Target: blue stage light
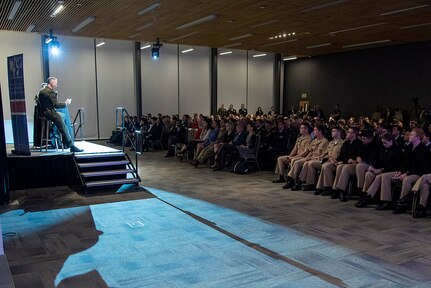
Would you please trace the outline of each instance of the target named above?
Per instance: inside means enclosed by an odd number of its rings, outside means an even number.
[[[153,60],[157,60],[159,58],[160,54],[160,48],[164,45],[160,43],[159,38],[157,38],[156,44],[155,42],[152,46],[151,53],[151,55]]]
[[[157,60],[158,59],[160,54],[159,53],[159,48],[155,48],[157,47],[153,48],[152,49],[151,51],[153,60]]]
[[[60,53],[60,45],[59,41],[55,40],[53,40],[52,42],[51,40],[50,47],[50,53],[55,56],[59,55]]]

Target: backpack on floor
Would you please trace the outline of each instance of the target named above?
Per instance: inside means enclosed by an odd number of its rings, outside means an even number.
[[[243,161],[237,161],[233,163],[231,167],[231,171],[232,173],[241,174],[246,174],[250,172],[251,172],[249,166],[247,162]]]

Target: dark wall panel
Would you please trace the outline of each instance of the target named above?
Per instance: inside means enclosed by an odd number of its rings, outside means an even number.
[[[384,107],[401,107],[409,114],[413,105],[411,98],[419,97],[420,106],[429,108],[431,97],[431,42],[420,43],[362,50],[351,52],[327,55],[288,62],[285,62],[285,107],[298,106],[302,94],[306,93],[311,105],[320,105],[327,116],[335,104],[339,103],[344,115],[358,115],[371,114],[377,106]]]

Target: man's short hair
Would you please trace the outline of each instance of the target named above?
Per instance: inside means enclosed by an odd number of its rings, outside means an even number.
[[[413,133],[413,131],[416,132],[416,133],[420,140],[422,140],[424,133],[423,129],[419,128],[413,128],[412,131]]]
[[[56,77],[52,77],[52,76],[47,79],[47,84],[51,84],[51,82],[57,79]]]
[[[323,125],[317,125],[315,128],[323,134],[325,134],[326,130],[326,127]]]
[[[351,126],[347,129],[352,129],[353,130],[353,134],[354,132],[357,138],[359,135],[359,128],[355,126]]]
[[[393,143],[394,139],[394,136],[392,134],[388,133],[387,133],[383,135],[382,134],[381,139],[387,141],[392,141]]]

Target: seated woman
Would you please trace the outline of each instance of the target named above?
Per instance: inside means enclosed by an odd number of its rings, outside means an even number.
[[[211,132],[210,125],[211,127],[211,122],[208,118],[204,117],[200,120],[199,126],[201,128],[197,130],[198,133],[195,133],[195,138],[186,145],[187,144],[184,145],[178,155],[178,156],[181,162],[183,157],[183,156],[194,151],[196,148],[198,143],[200,143],[206,140],[209,136]]]
[[[226,122],[226,133],[224,133],[222,138],[218,143],[214,143],[213,149],[214,157],[214,163],[211,167],[211,168],[215,168],[216,167],[217,159],[218,152],[221,147],[225,144],[232,142],[234,138],[235,134],[235,125],[233,122],[229,121],[230,122]]]
[[[223,141],[224,137],[227,133],[226,127],[231,125],[229,123],[227,124],[222,124],[220,123],[221,126],[218,130],[217,138],[215,141],[211,142],[198,153],[194,160],[190,162],[190,164],[196,166],[194,167],[198,167],[199,165],[204,163],[213,157],[214,157],[215,153],[215,146],[220,144]],[[232,127],[228,129],[232,130]]]
[[[201,151],[209,145],[217,140],[218,134],[220,127],[220,121],[218,120],[213,120],[211,123],[211,127],[210,131],[211,131],[206,139],[200,143],[197,144],[196,149],[196,155],[199,155]]]

